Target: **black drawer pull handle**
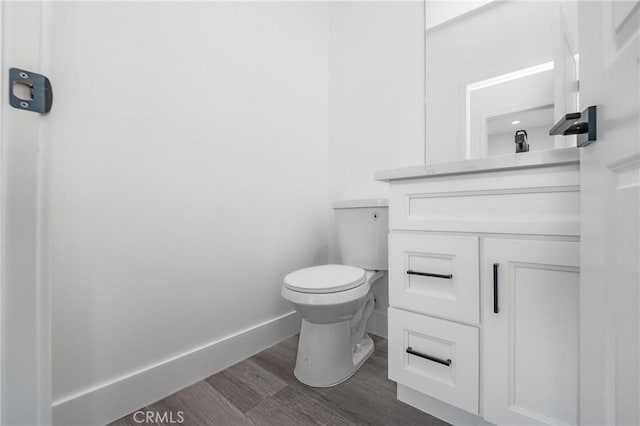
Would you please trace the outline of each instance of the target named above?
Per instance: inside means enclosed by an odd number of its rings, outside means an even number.
[[[432,273],[418,272],[411,270],[407,270],[406,273],[410,275],[414,275],[431,277],[447,279],[452,279],[453,275],[451,274],[438,274]]]
[[[498,299],[498,272],[499,264],[494,262],[493,267],[493,312],[496,314],[500,313],[499,312]]]
[[[445,360],[428,355],[418,352],[414,351],[411,347],[407,347],[406,352],[406,353],[420,357],[428,360],[448,366],[450,366],[452,362],[450,358]]]

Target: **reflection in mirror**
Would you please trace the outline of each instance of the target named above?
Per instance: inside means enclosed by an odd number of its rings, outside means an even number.
[[[546,126],[547,132],[553,123],[554,92],[553,83],[553,62],[536,66],[465,86],[467,93],[466,100],[467,133],[466,138],[467,158],[477,158],[492,155],[512,153],[515,151],[514,136],[516,130],[525,130],[528,134],[530,150],[553,149],[553,144],[544,143],[548,139],[554,140],[549,136],[545,136],[544,140],[540,140],[542,127]],[[508,115],[513,117],[511,128],[511,143],[508,149],[494,151],[488,150],[489,122]],[[550,110],[552,114],[538,115],[547,119],[547,123],[536,120],[536,126],[541,128],[532,133],[530,129],[530,121],[519,118],[526,113],[531,119],[532,111]],[[505,127],[500,131],[507,131]]]
[[[515,153],[514,133],[521,129],[526,129],[531,150],[552,149],[576,144],[568,137],[548,137],[548,131],[564,113],[578,111],[578,68],[576,40],[576,12],[571,2],[501,1],[458,2],[426,0],[426,112],[427,162],[437,162]]]
[[[528,141],[535,141],[530,148],[532,150],[554,149],[554,137],[548,135],[548,123],[553,121],[553,105],[551,104],[528,110],[523,110],[499,116],[493,116],[487,120],[486,131],[487,139],[485,156],[509,154],[514,152],[514,136],[516,131],[521,130],[526,130],[528,137]]]

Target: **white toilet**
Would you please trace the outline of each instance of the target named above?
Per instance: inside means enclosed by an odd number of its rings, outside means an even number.
[[[387,269],[388,207],[387,199],[340,200],[334,203],[335,223],[340,260],[343,264],[320,265],[298,270],[286,275],[282,289],[282,296],[291,303],[303,318],[299,339],[297,358],[294,374],[302,382],[310,386],[325,387],[336,385],[352,376],[373,352],[374,346],[372,339],[366,334],[366,325],[374,307],[374,299],[371,289],[373,283],[383,275],[382,271]]]

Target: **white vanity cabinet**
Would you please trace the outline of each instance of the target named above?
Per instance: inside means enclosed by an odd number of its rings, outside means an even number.
[[[455,163],[378,172],[376,178],[390,183],[389,286],[389,377],[398,383],[398,398],[449,422],[479,424],[486,421],[498,425],[540,424],[576,424],[578,420],[579,188],[579,157],[576,148],[505,156]]]

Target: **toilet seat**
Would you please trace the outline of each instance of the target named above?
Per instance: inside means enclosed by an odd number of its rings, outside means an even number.
[[[328,264],[301,269],[288,274],[284,279],[285,287],[293,291],[304,293],[322,294],[339,292],[349,290],[360,286],[366,282],[365,271],[360,268],[346,265]]]

